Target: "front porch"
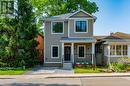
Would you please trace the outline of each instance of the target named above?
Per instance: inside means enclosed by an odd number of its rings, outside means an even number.
[[[79,64],[96,64],[95,59],[95,43],[79,42],[75,43],[77,42],[65,43],[67,42],[62,42],[62,50],[61,48],[62,52],[62,63],[66,63]]]

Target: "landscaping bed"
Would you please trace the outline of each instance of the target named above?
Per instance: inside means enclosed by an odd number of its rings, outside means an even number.
[[[130,58],[122,58],[118,59],[118,61],[113,63],[110,63],[108,66],[104,67],[99,67],[95,65],[90,64],[80,63],[75,64],[74,68],[74,72],[77,73],[121,73],[130,72]]]

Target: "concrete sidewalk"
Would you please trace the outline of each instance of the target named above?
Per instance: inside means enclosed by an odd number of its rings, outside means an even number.
[[[94,77],[130,77],[130,73],[87,73],[85,74],[47,74],[33,75],[0,75],[0,79],[22,79],[20,78],[24,79],[25,77],[25,79],[38,78],[79,78]]]

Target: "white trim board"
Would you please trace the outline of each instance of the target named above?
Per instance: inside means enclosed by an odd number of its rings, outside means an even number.
[[[70,37],[70,30],[69,32],[70,28],[70,20],[68,20],[68,37]]]
[[[69,43],[95,43],[97,41],[65,41],[67,40],[63,41],[65,40],[60,40],[60,42]]]
[[[44,58],[43,56],[44,60],[44,64],[46,61],[45,62],[46,58],[45,52],[46,54],[45,47],[46,46],[45,43],[46,34],[45,36],[46,32],[46,22],[45,24],[44,35]]]

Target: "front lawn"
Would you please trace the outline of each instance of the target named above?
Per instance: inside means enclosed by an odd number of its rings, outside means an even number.
[[[0,69],[0,75],[19,75],[23,74],[31,69],[24,69],[26,70],[20,69],[15,69],[11,70],[13,69],[8,69],[6,70]]]
[[[82,68],[76,67],[75,69],[74,67],[74,72],[77,73],[101,73],[101,70],[106,70],[106,68],[96,68],[95,70],[92,68]]]

